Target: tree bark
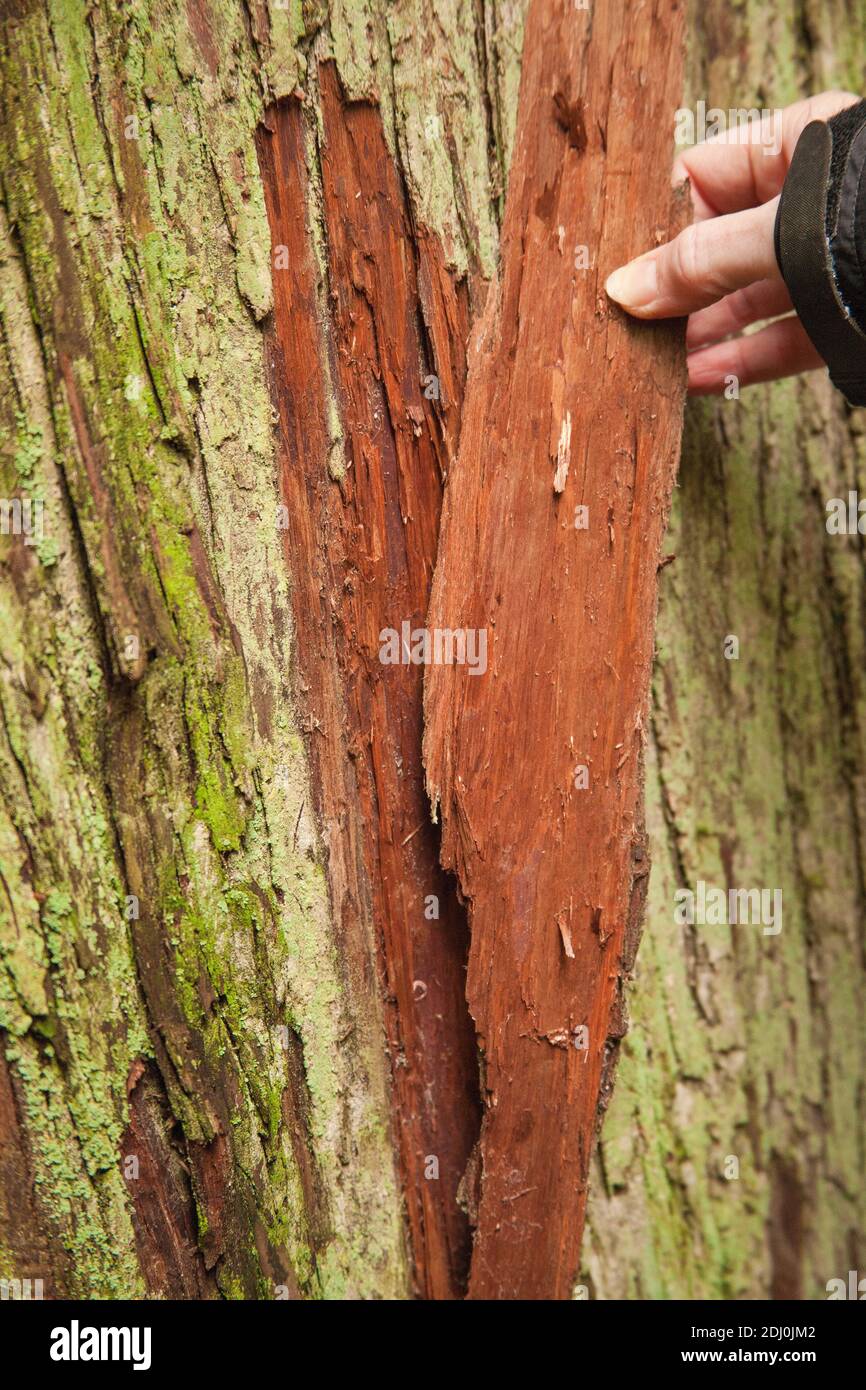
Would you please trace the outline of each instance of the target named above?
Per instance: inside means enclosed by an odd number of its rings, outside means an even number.
[[[492,962],[506,988],[490,1013],[478,981],[487,928],[465,879],[444,872],[424,783],[421,668],[379,662],[382,630],[424,627],[439,545],[439,508],[472,454],[458,454],[463,416],[484,399],[466,360],[492,284],[514,275],[505,202],[528,170],[514,152],[524,15],[522,0],[446,0],[431,13],[421,1],[135,0],[122,5],[7,0],[3,15],[0,173],[0,497],[41,504],[42,530],[0,538],[0,1278],[42,1278],[46,1297],[440,1298],[525,1292],[517,1254],[496,1247],[497,1149],[481,1119],[495,1071],[478,1057],[510,988],[506,958]],[[581,1279],[593,1296],[815,1296],[862,1251],[863,898],[860,554],[825,535],[821,499],[855,486],[863,467],[859,428],[819,380],[691,412],[665,570],[647,764],[647,829],[654,866],[628,1042],[593,1175]],[[663,169],[676,89],[678,7],[661,0],[623,25],[629,52],[666,35],[645,57],[653,159],[630,164],[625,127],[591,115],[611,89],[592,65],[617,33],[619,5],[596,0],[593,13],[537,3],[534,22],[558,11],[575,57],[539,144],[576,198],[584,168],[624,166],[644,190],[633,214],[624,178],[610,266],[670,229]],[[688,99],[742,105],[773,71],[772,104],[857,76],[861,22],[829,8],[776,5],[766,32],[751,2],[734,13],[714,1],[693,11]],[[564,1160],[540,1236],[527,1235],[544,1296],[568,1297],[574,1277],[597,1095],[608,1099],[623,942],[623,857],[608,898],[621,937],[591,943],[614,967],[582,978],[580,1002],[597,1001],[592,1080],[580,1080],[572,1141],[581,1146],[577,1181]],[[786,927],[769,952],[754,940],[717,947],[670,924],[673,889],[698,878],[769,883],[783,873]],[[641,705],[664,482],[649,519],[628,709]],[[609,371],[634,419],[669,379],[626,381],[639,333],[611,315]],[[536,1047],[565,1070],[563,1049],[516,1038],[500,1067]],[[545,423],[544,518],[558,506]],[[552,918],[560,969],[578,927]],[[533,39],[534,88],[544,89],[559,59],[538,68],[544,37]],[[539,825],[518,805],[491,836]],[[736,668],[721,656],[726,633],[742,636]],[[626,826],[639,828],[637,785],[631,781]],[[719,1176],[726,1155],[740,1156],[739,1182]],[[522,750],[494,749],[502,776]],[[669,452],[675,403],[661,401]],[[575,100],[586,96],[584,152]],[[635,95],[625,69],[612,88]],[[572,451],[584,425],[572,408]],[[580,316],[597,312],[582,286]]]
[[[461,1293],[468,1254],[468,1222],[456,1199],[479,1109],[474,1041],[462,991],[465,921],[440,867],[420,769],[421,683],[414,669],[389,695],[362,671],[395,586],[401,612],[423,622],[435,552],[442,475],[455,449],[469,311],[493,271],[523,17],[516,6],[446,5],[428,35],[420,6],[167,3],[115,7],[14,3],[3,17],[3,98],[3,493],[43,504],[43,537],[3,536],[3,927],[0,1194],[4,1276],[42,1278],[49,1296],[386,1297]],[[306,294],[304,326],[273,314],[286,294]],[[439,398],[423,393],[434,366]],[[283,235],[298,259],[280,259]]]
[[[825,1299],[827,1280],[864,1267],[866,1212],[862,1157],[866,1123],[862,1087],[866,1057],[863,882],[864,810],[863,564],[857,539],[827,535],[825,501],[865,486],[862,424],[821,373],[687,408],[680,473],[666,549],[677,557],[662,573],[647,775],[647,823],[652,861],[646,924],[630,999],[630,1026],[593,1170],[582,1278],[593,1298]],[[863,89],[864,15],[841,5],[711,4],[693,8],[684,107],[775,108],[829,88]],[[699,880],[722,885],[778,885],[783,892],[783,930],[771,938],[748,926],[729,933],[674,925],[671,908],[675,890]],[[724,659],[726,636],[739,636],[739,660]]]
[[[428,627],[483,635],[486,670],[436,663],[427,667],[425,757],[430,794],[443,813],[443,855],[469,904],[471,940],[466,991],[482,1054],[485,1109],[478,1153],[470,1298],[568,1298],[574,1285],[597,1110],[622,1028],[621,989],[635,953],[647,865],[641,812],[643,753],[660,549],[677,465],[684,393],[682,324],[637,327],[603,300],[603,280],[635,247],[673,236],[686,206],[655,173],[668,155],[668,115],[682,84],[682,11],[668,7],[603,7],[576,17],[571,7],[538,2],[528,15],[518,120],[500,252],[500,269],[473,337],[458,464],[449,480]]]
[[[340,925],[355,975],[374,993],[378,982],[365,963],[368,951],[378,960],[392,1073],[395,1137],[418,1286],[430,1298],[459,1293],[468,1257],[468,1229],[456,1193],[477,1132],[478,1094],[474,1039],[464,1001],[465,922],[452,887],[439,868],[437,840],[427,806],[421,766],[421,670],[402,663],[385,672],[378,661],[381,630],[423,623],[435,555],[443,479],[453,447],[465,372],[467,299],[444,266],[438,241],[425,234],[413,239],[409,210],[375,105],[346,103],[333,62],[318,69],[322,109],[321,194],[331,303],[321,303],[305,213],[311,202],[304,157],[304,114],[293,99],[270,109],[259,142],[273,246],[287,248],[287,271],[276,271],[271,381],[286,445],[280,460],[289,521],[285,544],[297,619],[298,703],[315,731],[310,748],[319,824],[327,825],[331,898],[345,902]],[[426,357],[438,373],[441,410],[423,394]],[[367,917],[373,917],[377,941],[369,943]],[[428,921],[423,905],[433,899],[436,917]]]

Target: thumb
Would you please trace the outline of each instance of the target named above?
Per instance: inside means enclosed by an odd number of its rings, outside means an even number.
[[[610,298],[636,317],[655,318],[683,316],[710,305],[730,292],[760,280],[781,280],[774,245],[774,226],[779,197],[762,206],[696,223],[687,228],[673,240],[616,270],[608,277],[605,288]]]

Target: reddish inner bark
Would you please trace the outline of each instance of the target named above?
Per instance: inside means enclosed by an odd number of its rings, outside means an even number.
[[[468,1292],[474,1297],[568,1298],[577,1273],[590,1151],[622,1025],[621,986],[634,954],[647,866],[641,825],[643,728],[651,664],[658,556],[677,462],[683,395],[680,333],[630,325],[602,297],[603,274],[673,230],[677,217],[657,170],[668,161],[672,113],[680,96],[683,32],[679,5],[577,12],[564,0],[534,0],[528,20],[517,134],[501,249],[501,273],[474,333],[467,401],[463,401],[469,296],[446,273],[437,239],[414,227],[376,107],[344,102],[333,65],[320,67],[324,137],[320,153],[328,293],[319,284],[310,236],[305,117],[295,100],[276,105],[258,142],[275,257],[271,380],[279,415],[301,698],[307,712],[318,818],[328,846],[330,890],[357,988],[373,987],[363,924],[372,918],[392,1070],[395,1123],[419,1293],[436,1298],[460,1295],[469,1254],[469,1227],[456,1202],[459,1179],[476,1224]],[[442,863],[456,872],[470,907],[468,998],[483,1056],[485,1109],[479,1147],[477,1043],[464,1003],[465,921],[439,865],[421,771],[422,691],[418,666],[380,663],[380,634],[407,621],[412,629],[485,631],[490,669],[480,677],[459,664],[427,668],[425,752],[429,785],[443,812]],[[422,383],[429,372],[439,377],[442,401],[425,400]],[[429,895],[439,897],[439,921],[424,919]],[[451,473],[439,538],[442,475]],[[574,781],[580,764],[590,769],[586,791]],[[589,527],[576,526],[578,506],[589,508]]]
[[[675,230],[666,178],[683,52],[682,11],[678,5],[593,5],[591,15],[562,0],[534,0],[527,22],[517,130],[501,244],[501,272],[473,338],[458,462],[447,488],[429,627],[487,631],[489,668],[482,678],[457,665],[427,667],[425,758],[431,792],[442,799],[444,863],[455,869],[471,908],[468,996],[485,1062],[486,1106],[481,1135],[478,1213],[469,1291],[472,1298],[568,1298],[577,1275],[591,1147],[622,1025],[621,980],[630,967],[646,865],[642,841],[642,749],[653,643],[659,553],[678,456],[683,399],[680,329],[629,324],[602,294],[605,274]]]
[[[292,99],[272,107],[257,143],[273,244],[275,309],[269,351],[273,397],[279,414],[283,495],[288,513],[286,556],[293,583],[299,699],[306,714],[318,819],[327,846],[333,910],[342,928],[346,965],[358,989],[381,988],[392,1074],[396,1138],[405,1189],[417,1289],[428,1298],[456,1297],[463,1291],[469,1259],[469,1224],[457,1201],[457,1189],[479,1128],[477,1043],[465,1003],[466,920],[452,886],[439,864],[438,834],[431,821],[421,765],[422,680],[419,666],[380,663],[380,631],[424,624],[436,553],[444,471],[452,456],[465,373],[468,297],[446,272],[437,239],[412,227],[403,189],[374,106],[344,102],[332,63],[320,67],[324,131],[321,165],[327,259],[327,316],[321,323],[322,302],[310,234],[305,117]],[[430,373],[439,377],[440,401],[425,399],[423,382]],[[337,403],[342,443],[328,407],[329,388]],[[372,917],[377,934],[372,953],[363,924]],[[437,898],[439,918],[425,918],[425,903]],[[378,961],[379,981],[369,979],[369,959]]]

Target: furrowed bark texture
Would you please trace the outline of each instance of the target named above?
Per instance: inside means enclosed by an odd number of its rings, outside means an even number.
[[[518,107],[523,0],[414,0],[335,0],[291,5],[237,0],[5,0],[0,51],[0,496],[44,503],[42,537],[0,535],[0,1278],[43,1278],[46,1297],[450,1297],[464,1289],[469,1232],[453,1195],[479,1119],[470,1016],[457,985],[466,932],[421,796],[418,668],[380,666],[378,630],[424,623],[443,489],[458,449],[467,339],[493,277]],[[823,1297],[826,1279],[863,1266],[864,1046],[864,572],[857,540],[825,535],[822,501],[866,484],[862,427],[819,378],[691,410],[664,571],[647,777],[647,829],[654,866],[629,1038],[595,1163],[581,1277],[593,1297]],[[559,855],[571,910],[530,942],[513,979],[553,972],[536,1013],[554,1039],[517,1038],[514,1054],[562,1081],[614,1051],[629,948],[586,932],[587,907],[603,906],[574,839],[584,797],[615,815],[616,778],[573,786],[578,763],[598,772],[605,727],[566,760],[560,731],[582,685],[564,683],[555,709],[549,673],[588,631],[584,603],[625,559],[645,513],[625,525],[639,452],[591,416],[614,371],[627,420],[669,386],[641,328],[628,330],[593,293],[608,269],[671,228],[661,198],[674,111],[681,102],[770,107],[835,84],[861,88],[866,15],[862,0],[711,0],[690,10],[692,62],[685,97],[675,89],[666,41],[647,47],[653,11],[630,5],[611,106],[593,101],[591,50],[565,70],[556,53],[537,79],[557,113],[538,106],[539,208],[516,202],[528,242],[518,330],[504,315],[517,259],[507,250],[486,324],[522,354],[507,370],[519,445],[487,485],[501,512],[494,548],[516,551],[529,514],[537,564],[491,625],[490,660],[532,622],[531,684],[483,732],[506,800],[505,758],[540,811],[510,863],[475,866],[494,910],[498,885],[549,884]],[[786,923],[780,938],[716,937],[672,926],[672,892],[697,880],[783,885]],[[530,1106],[550,1138],[540,1242],[555,1232],[554,1292],[567,1292],[583,1190],[593,1084],[578,1081],[579,1161],[550,1122],[545,1073]],[[571,381],[540,441],[525,440],[520,408],[541,372],[562,380],[569,348],[589,352],[595,371]],[[559,975],[590,962],[579,1004],[598,985],[587,1053],[562,1047]],[[513,1195],[502,1247],[533,1202],[492,1151],[490,1198]],[[610,41],[609,4],[570,14],[570,43]],[[573,600],[556,610],[561,649],[539,619],[559,560]],[[615,530],[604,547],[607,510],[572,529],[586,483],[611,496]],[[531,732],[537,786],[529,786],[523,709],[546,711],[548,742]],[[553,490],[564,410],[572,411],[570,463],[558,504]],[[474,944],[473,1008],[497,1012],[479,972],[491,916]],[[515,1115],[499,1035],[489,1032],[490,1076]],[[555,304],[536,288],[553,223]],[[459,1200],[477,1217],[476,1149]],[[571,558],[578,543],[602,548],[590,576]],[[536,1143],[518,1115],[513,1168]],[[496,952],[519,949],[503,904]],[[494,679],[516,695],[521,666],[510,658]],[[454,689],[477,703],[493,672]],[[740,661],[723,661],[725,634],[740,633]],[[630,836],[611,848],[628,880]],[[616,772],[634,796],[635,753]],[[465,783],[470,798],[490,775],[480,763]],[[569,273],[583,243],[593,268]],[[581,1187],[558,1194],[547,1170]]]
[[[492,269],[521,28],[520,7],[444,4],[430,33],[420,3],[292,6],[168,0],[107,7],[19,0],[4,7],[2,62],[2,495],[44,504],[44,534],[0,539],[2,949],[0,953],[0,1276],[43,1279],[46,1296],[382,1297],[459,1292],[467,1254],[467,1225],[453,1198],[478,1119],[474,1052],[461,986],[464,925],[437,862],[420,769],[420,682],[402,671],[388,688],[373,672],[375,624],[424,616],[434,555],[442,474],[455,447],[470,301]],[[278,309],[301,298],[308,321],[287,326]],[[424,895],[440,896],[440,920],[424,922]],[[293,258],[272,255],[269,217]],[[426,372],[442,384],[438,403],[422,395]]]
[[[438,866],[438,840],[429,817],[421,763],[422,682],[418,666],[381,667],[379,631],[423,622],[435,557],[442,483],[454,447],[453,428],[462,400],[468,308],[466,286],[453,283],[434,237],[413,237],[406,200],[376,106],[345,102],[334,64],[319,69],[322,98],[322,195],[330,302],[319,317],[315,263],[308,233],[303,111],[296,100],[273,107],[259,141],[273,244],[287,246],[289,271],[277,274],[272,379],[286,445],[282,468],[290,522],[286,545],[298,615],[301,698],[314,728],[312,761],[322,823],[328,827],[333,892],[339,883],[345,941],[365,947],[363,906],[376,924],[395,1101],[395,1127],[419,1288],[428,1298],[459,1293],[468,1261],[468,1229],[456,1193],[477,1133],[479,1102],[474,1038],[464,1000],[465,922],[452,887]],[[439,372],[440,406],[424,398],[424,365]],[[339,426],[340,437],[329,434],[329,385]],[[436,921],[425,918],[424,905],[432,894],[438,906]],[[432,1159],[438,1167],[435,1181],[424,1178]],[[321,459],[329,459],[330,478],[322,474]]]
[[[739,399],[689,405],[668,546],[677,559],[662,571],[652,729],[647,758],[647,819],[652,861],[646,926],[630,1001],[630,1025],[593,1172],[582,1278],[593,1298],[825,1298],[827,1281],[864,1268],[866,1112],[866,972],[864,968],[864,866],[866,705],[863,614],[866,609],[862,540],[827,534],[825,502],[866,487],[862,412],[849,412],[822,374],[743,392]],[[691,54],[683,106],[773,109],[825,89],[863,90],[866,6],[748,2],[735,8],[715,0],[692,9]],[[673,922],[674,892],[699,880],[718,885],[781,887],[784,929],[768,938],[757,928],[681,927]],[[739,660],[723,659],[726,635],[739,635]]]
[[[592,1143],[612,1050],[623,1029],[621,990],[634,956],[646,855],[642,824],[642,764],[660,547],[677,463],[683,399],[681,328],[629,325],[602,297],[603,277],[634,250],[672,235],[685,208],[657,175],[669,156],[670,114],[680,97],[683,47],[682,10],[675,5],[595,6],[591,17],[555,0],[537,0],[528,13],[515,150],[509,180],[498,276],[472,341],[459,461],[448,484],[428,629],[485,632],[489,664],[485,675],[461,665],[430,665],[425,686],[425,759],[430,796],[442,808],[444,864],[454,870],[469,907],[471,935],[467,992],[483,1058],[485,1107],[478,1158],[470,1297],[569,1298],[576,1278]]]

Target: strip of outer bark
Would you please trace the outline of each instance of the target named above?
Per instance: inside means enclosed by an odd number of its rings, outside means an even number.
[[[436,239],[411,229],[397,170],[385,143],[379,111],[369,104],[344,104],[332,63],[319,69],[325,134],[321,169],[332,310],[323,334],[317,322],[316,277],[307,226],[308,201],[302,112],[294,100],[272,107],[258,144],[274,247],[288,247],[288,269],[274,271],[275,321],[271,350],[273,390],[280,418],[284,494],[289,515],[286,559],[292,571],[302,700],[310,715],[312,764],[318,815],[329,846],[329,879],[335,914],[343,922],[348,967],[361,989],[371,956],[364,923],[374,920],[394,1088],[396,1126],[418,1291],[434,1299],[458,1296],[465,1287],[469,1250],[468,1222],[457,1204],[457,1188],[479,1126],[477,1048],[465,1001],[466,922],[455,893],[439,866],[438,833],[430,821],[421,761],[422,681],[418,666],[384,666],[379,662],[380,630],[423,625],[432,580],[441,504],[441,477],[451,457],[463,386],[469,305],[445,271]],[[424,320],[427,324],[442,392],[439,408],[424,398]],[[323,352],[337,388],[346,458],[329,428]],[[425,898],[439,898],[439,920],[425,919]]]
[[[518,124],[501,247],[501,272],[472,341],[459,461],[448,486],[428,628],[486,628],[489,645],[487,674],[473,676],[468,665],[432,666],[427,671],[425,757],[429,790],[443,812],[443,863],[455,870],[470,907],[471,945],[467,990],[486,1064],[486,1098],[470,1297],[568,1298],[577,1274],[590,1152],[606,1061],[620,1031],[617,1002],[634,876],[639,872],[642,743],[653,643],[657,564],[678,456],[683,397],[680,330],[629,324],[606,303],[601,286],[608,271],[677,229],[682,198],[672,205],[667,183],[673,115],[680,93],[683,34],[681,6],[662,0],[638,7],[597,0],[590,16],[562,0],[533,0],[526,31]],[[587,766],[590,787],[579,791],[574,774]],[[582,506],[588,507],[588,530],[576,527]],[[582,270],[580,246],[588,248],[591,268]],[[579,1050],[581,1027],[588,1028],[588,1049]]]

